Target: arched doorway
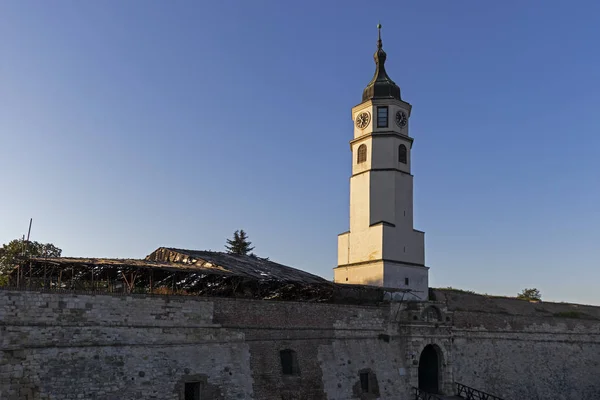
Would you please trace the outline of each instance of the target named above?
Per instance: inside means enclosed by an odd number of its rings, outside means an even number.
[[[421,353],[419,361],[418,372],[418,385],[421,390],[431,393],[439,393],[439,378],[440,358],[437,350],[435,346],[430,344],[425,347]]]

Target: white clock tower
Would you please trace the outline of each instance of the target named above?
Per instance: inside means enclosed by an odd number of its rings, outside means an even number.
[[[374,77],[363,91],[362,102],[351,110],[354,123],[354,139],[350,141],[352,156],[352,175],[350,181],[350,230],[338,236],[338,265],[334,270],[334,282],[339,283],[372,285],[407,290],[404,299],[428,300],[428,269],[425,265],[424,248],[424,232],[413,229],[413,176],[411,172],[411,151],[413,140],[409,135],[409,119],[412,106],[401,99],[400,89],[385,72],[386,54],[382,48],[381,25],[378,25],[379,37],[374,57],[376,66]]]

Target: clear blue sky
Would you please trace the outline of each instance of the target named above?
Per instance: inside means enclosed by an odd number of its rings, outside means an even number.
[[[143,257],[159,246],[219,250],[235,229],[246,229],[259,255],[330,278],[336,263],[337,234],[348,230],[351,121],[350,108],[360,102],[363,88],[373,76],[377,21],[381,20],[389,74],[401,86],[403,98],[413,105],[411,128],[415,182],[416,228],[426,231],[426,256],[432,287],[450,286],[495,294],[514,295],[524,287],[539,287],[545,300],[600,304],[600,50],[600,1],[375,1],[300,1],[0,1],[0,169],[3,178],[0,200],[0,244],[25,234],[30,216],[33,220],[32,239],[57,244],[67,256]]]

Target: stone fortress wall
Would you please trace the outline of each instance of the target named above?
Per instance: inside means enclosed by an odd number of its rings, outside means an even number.
[[[112,399],[184,399],[185,382],[199,382],[201,399],[329,400],[358,399],[410,399],[411,387],[418,385],[419,357],[426,345],[433,344],[440,357],[440,388],[450,392],[454,380],[509,399],[600,399],[600,308],[578,306],[576,319],[572,305],[527,302],[478,296],[448,291],[433,291],[435,300],[427,303],[389,303],[367,306],[204,297],[50,293],[1,290],[0,295],[0,399]],[[290,374],[282,373],[281,350],[291,350],[295,362]],[[361,378],[367,378],[369,390],[365,392]]]
[[[436,299],[448,304],[453,316],[453,339],[452,354],[454,358],[453,370],[454,380],[508,399],[554,399],[559,400],[582,399],[600,399],[600,307],[573,304],[540,302],[535,303],[509,298],[492,297],[451,291],[434,290]]]

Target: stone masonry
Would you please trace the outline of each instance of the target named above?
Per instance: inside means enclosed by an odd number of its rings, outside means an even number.
[[[0,399],[15,400],[54,399],[104,399],[115,400],[142,399],[183,400],[185,382],[199,382],[201,399],[319,400],[372,399],[410,399],[411,387],[418,384],[419,355],[426,345],[434,344],[440,356],[440,389],[449,393],[455,380],[509,399],[551,399],[600,398],[600,308],[579,306],[577,318],[569,305],[536,304],[435,290],[434,301],[423,303],[388,303],[366,306],[183,296],[107,295],[0,291]],[[283,374],[280,354],[281,350],[292,350],[297,358],[297,370],[292,374]],[[368,393],[361,389],[361,374],[368,376],[370,389]]]

